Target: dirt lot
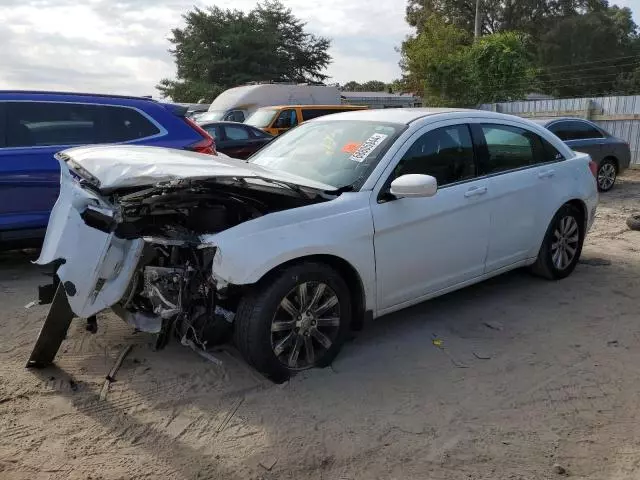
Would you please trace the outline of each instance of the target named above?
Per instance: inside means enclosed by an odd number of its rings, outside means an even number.
[[[43,278],[28,262],[35,252],[13,252],[0,255],[0,479],[366,479],[542,479],[558,477],[552,466],[560,463],[572,478],[631,480],[640,478],[640,293],[640,232],[629,231],[623,221],[632,210],[640,211],[640,171],[630,172],[613,192],[602,196],[598,216],[575,274],[566,280],[551,284],[519,271],[376,321],[347,346],[332,368],[302,374],[278,387],[258,377],[231,353],[217,352],[224,366],[216,366],[174,342],[165,351],[153,352],[153,336],[134,332],[111,315],[100,315],[97,335],[86,333],[82,322],[74,322],[54,367],[38,372],[23,368],[46,311],[46,305],[25,309]],[[128,344],[134,344],[104,402],[99,399],[100,389],[119,352]]]

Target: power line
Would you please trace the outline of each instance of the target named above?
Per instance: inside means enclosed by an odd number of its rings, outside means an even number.
[[[572,67],[573,66],[578,66],[585,65],[594,64],[598,63],[611,62],[624,59],[633,58],[640,58],[640,55],[632,55],[628,56],[615,57],[610,59],[606,59],[595,61],[586,62],[573,64],[562,65],[550,67],[546,68],[549,70],[552,70]]]

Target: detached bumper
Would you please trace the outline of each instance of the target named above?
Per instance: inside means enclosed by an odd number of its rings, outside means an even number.
[[[60,347],[62,342],[65,338],[74,315],[67,299],[67,296],[62,285],[58,283],[53,297],[49,311],[30,356],[26,365],[27,368],[44,368],[52,363]]]

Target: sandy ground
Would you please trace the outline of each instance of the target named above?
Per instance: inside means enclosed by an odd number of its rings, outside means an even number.
[[[627,230],[624,220],[631,211],[640,211],[640,171],[628,173],[612,193],[602,196],[598,216],[575,274],[556,284],[515,272],[376,321],[347,346],[332,368],[304,373],[282,386],[271,385],[249,369],[231,353],[218,353],[224,365],[216,366],[174,342],[165,351],[153,352],[153,336],[133,332],[110,314],[99,316],[100,330],[95,336],[85,332],[82,322],[74,322],[54,367],[37,372],[23,367],[48,307],[25,308],[43,277],[28,263],[34,252],[13,252],[0,255],[0,479],[266,479],[542,479],[558,477],[552,466],[560,463],[572,478],[640,479],[640,233]],[[128,344],[134,344],[104,402],[99,399],[100,389],[119,352]],[[442,349],[433,345],[436,338],[442,341]]]

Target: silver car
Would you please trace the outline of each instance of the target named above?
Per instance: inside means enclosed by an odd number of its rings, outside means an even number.
[[[594,162],[598,164],[597,177],[598,188],[602,193],[612,189],[618,174],[630,166],[630,147],[626,141],[615,137],[590,121],[578,118],[555,118],[548,120],[534,120],[539,124],[545,127],[561,139],[573,150],[589,154]]]

